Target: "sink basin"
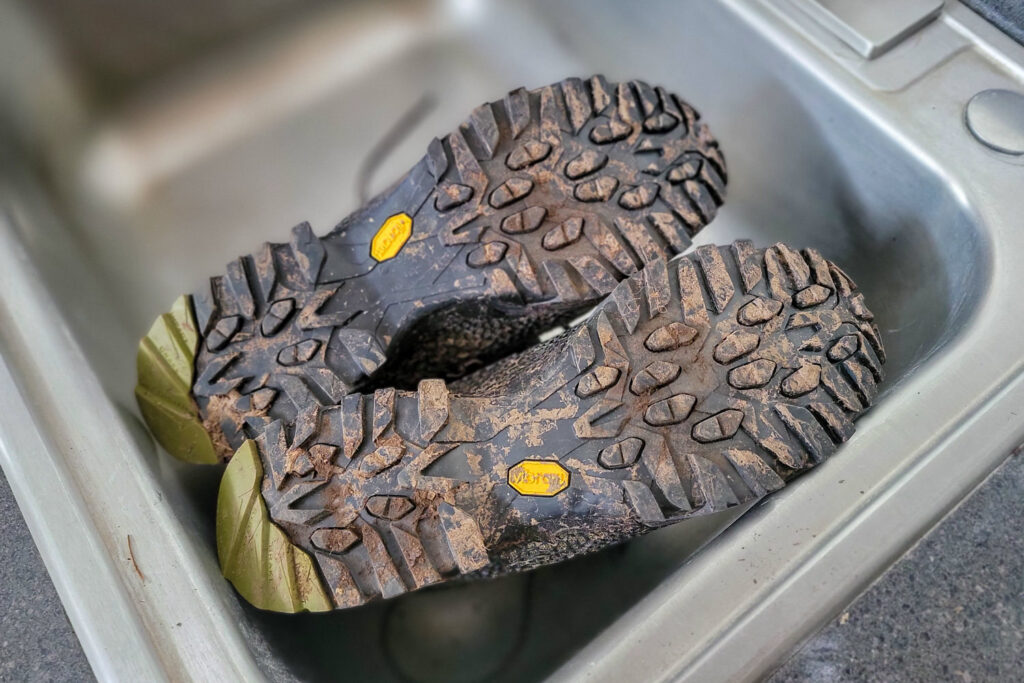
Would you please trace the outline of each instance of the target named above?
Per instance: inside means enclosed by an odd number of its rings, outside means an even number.
[[[333,676],[382,681],[747,679],[760,677],[875,578],[1024,439],[1024,424],[1012,414],[1021,399],[1021,320],[1014,279],[1024,252],[1019,225],[1024,161],[978,145],[962,122],[963,105],[981,88],[1022,89],[1023,51],[956,2],[906,43],[868,62],[787,0],[652,1],[638,7],[609,0],[505,3],[462,0],[427,5],[354,4],[325,9],[135,90],[124,102],[90,110],[62,154],[28,151],[9,134],[0,159],[0,461],[96,672],[150,678],[315,680]],[[508,90],[598,72],[616,79],[639,77],[678,92],[700,110],[722,143],[731,170],[726,206],[697,243],[723,243],[739,238],[817,248],[844,267],[865,293],[887,345],[887,380],[875,409],[858,423],[858,433],[832,460],[741,518],[738,510],[667,528],[610,550],[526,575],[442,587],[331,615],[283,616],[244,606],[218,573],[212,524],[219,468],[184,468],[160,453],[142,426],[132,397],[136,341],[173,299],[268,239],[279,241],[302,219],[324,233],[360,204],[360,183],[380,191],[419,158],[431,137],[449,131],[477,104]],[[415,102],[427,97],[435,104],[383,154],[378,145]]]

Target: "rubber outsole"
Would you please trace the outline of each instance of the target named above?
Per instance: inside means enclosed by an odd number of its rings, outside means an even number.
[[[416,391],[388,389],[349,395],[333,406],[313,406],[293,426],[273,420],[227,468],[218,509],[218,539],[224,573],[248,600],[262,608],[320,609],[324,605],[262,598],[289,589],[262,543],[270,534],[236,511],[247,506],[266,510],[265,523],[283,532],[294,546],[294,557],[308,558],[333,608],[351,607],[463,575],[486,576],[529,569],[602,548],[658,527],[733,507],[767,495],[831,455],[854,431],[853,420],[873,403],[882,377],[883,348],[869,308],[849,277],[813,249],[800,252],[780,244],[762,251],[743,240],[728,247],[703,246],[670,262],[657,259],[618,285],[588,319],[560,337],[503,360],[450,385],[437,379],[423,380]],[[254,458],[266,474],[261,486],[250,485],[245,501],[236,494],[235,471],[251,473]]]
[[[726,166],[718,145],[695,110],[671,93],[639,81],[614,84],[597,75],[587,80],[571,79],[533,91],[515,90],[502,100],[478,107],[454,133],[430,143],[425,157],[390,190],[319,239],[305,222],[293,229],[289,244],[270,244],[228,265],[226,276],[211,279],[210,290],[190,298],[198,333],[192,391],[196,409],[191,418],[206,427],[217,456],[224,459],[268,422],[279,419],[290,424],[315,407],[334,405],[350,392],[382,386],[412,387],[423,377],[452,378],[536,342],[537,334],[576,315],[611,292],[617,283],[654,259],[669,257],[689,247],[692,235],[712,220],[725,194]],[[185,451],[170,438],[160,440],[170,453],[182,457]]]

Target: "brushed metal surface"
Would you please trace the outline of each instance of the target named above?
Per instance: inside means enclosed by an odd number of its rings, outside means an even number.
[[[942,10],[944,0],[901,0],[894,2],[887,0],[798,0],[797,5],[853,48],[867,60],[881,55],[912,35],[919,29],[936,18]]]
[[[323,8],[311,17],[145,86],[117,104],[76,99],[72,78],[53,78],[55,103],[76,102],[74,125],[56,128],[45,101],[25,99],[42,74],[68,75],[47,54],[0,64],[11,121],[0,167],[0,292],[0,398],[0,459],[95,670],[125,677],[315,679],[344,673],[353,679],[406,680],[411,670],[465,681],[498,671],[494,679],[610,680],[756,679],[856,595],[992,469],[1024,433],[1013,413],[1023,397],[1017,267],[1024,253],[1019,223],[1023,169],[1018,159],[979,146],[963,123],[963,107],[980,88],[1020,89],[1023,57],[951,3],[927,29],[943,46],[940,59],[913,60],[913,40],[878,58],[912,65],[913,76],[882,90],[852,71],[780,3],[749,0],[647,2],[642,9],[607,0],[548,3],[453,0],[426,4],[356,3]],[[508,89],[597,71],[661,83],[687,97],[713,124],[730,162],[729,202],[700,242],[725,242],[740,237],[813,246],[845,266],[870,300],[890,351],[885,392],[852,441],[823,467],[733,525],[735,514],[665,529],[610,552],[536,572],[529,587],[517,578],[445,590],[327,616],[270,616],[242,605],[219,575],[212,549],[212,505],[217,472],[179,467],[160,454],[141,427],[133,402],[135,344],[155,315],[233,258],[305,219],[324,232],[358,205],[358,168],[381,134],[426,92],[439,103],[380,164],[374,183],[379,191],[419,158],[429,138],[453,127],[476,105]],[[450,622],[431,620],[439,600],[466,616],[457,635]],[[141,582],[124,553],[128,533],[146,580]],[[423,641],[405,645],[408,621],[418,624]]]

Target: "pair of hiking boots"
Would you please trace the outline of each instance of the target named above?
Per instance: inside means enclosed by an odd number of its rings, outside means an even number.
[[[139,344],[137,396],[142,413],[163,448],[184,461],[214,464],[227,461],[217,504],[217,545],[223,573],[250,604],[286,613],[350,607],[461,576],[490,576],[533,568],[599,549],[656,528],[759,499],[826,458],[853,433],[852,421],[871,404],[882,376],[883,349],[870,312],[849,277],[814,249],[755,248],[748,240],[681,253],[722,204],[727,178],[724,156],[694,109],[669,92],[638,81],[616,84],[597,76],[509,94],[503,100],[478,107],[455,132],[429,144],[427,153],[402,180],[321,238],[301,223],[286,244],[270,244],[231,263],[206,291],[179,299]],[[556,337],[540,342],[538,336],[597,305],[587,317]]]

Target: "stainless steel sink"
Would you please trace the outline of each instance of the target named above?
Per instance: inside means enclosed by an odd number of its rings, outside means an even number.
[[[0,459],[93,666],[101,676],[176,679],[530,680],[549,676],[569,680],[740,680],[760,677],[861,591],[1024,439],[1020,286],[1024,159],[989,150],[962,123],[965,103],[984,88],[1024,89],[1024,50],[956,2],[883,55],[866,61],[796,0],[496,2],[455,0],[424,5],[353,4],[324,8],[138,88],[116,105],[81,99],[42,43],[0,69],[24,94],[43,81],[57,93],[42,103],[9,98],[10,120],[0,158]],[[448,131],[475,105],[506,90],[592,72],[665,84],[695,103],[721,140],[731,168],[728,204],[700,240],[723,243],[739,237],[816,247],[843,266],[863,288],[885,337],[889,358],[883,396],[836,458],[741,518],[732,513],[662,530],[606,552],[520,577],[450,586],[342,613],[291,617],[261,613],[242,604],[218,574],[213,543],[213,504],[219,471],[182,468],[160,454],[142,426],[132,398],[136,341],[179,292],[194,290],[229,260],[307,219],[322,233],[358,206],[357,176],[371,149],[417,99],[433,94],[438,105],[408,133],[372,176],[379,190],[418,159],[430,137]]]

